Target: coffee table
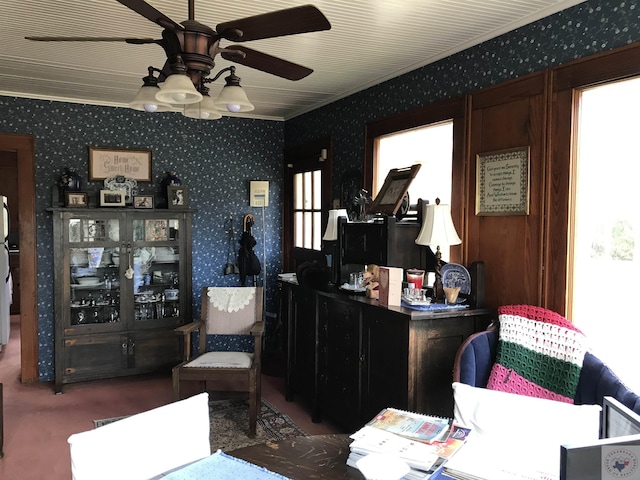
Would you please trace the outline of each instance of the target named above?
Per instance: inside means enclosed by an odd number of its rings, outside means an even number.
[[[318,435],[306,437],[296,437],[275,442],[267,442],[262,444],[241,448],[227,452],[231,456],[237,457],[295,480],[316,480],[320,479],[343,480],[360,480],[364,478],[360,471],[345,464],[349,453],[349,445],[351,441],[348,434],[332,434],[330,435]]]

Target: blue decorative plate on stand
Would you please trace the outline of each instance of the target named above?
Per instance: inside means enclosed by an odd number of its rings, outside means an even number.
[[[471,293],[471,278],[468,270],[464,266],[453,263],[447,263],[440,268],[443,286],[453,288],[460,287],[460,291],[459,293],[467,295]]]

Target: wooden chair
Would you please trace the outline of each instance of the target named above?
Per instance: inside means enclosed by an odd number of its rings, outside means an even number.
[[[177,328],[176,333],[183,335],[184,351],[184,358],[182,363],[172,369],[174,400],[181,399],[181,382],[190,381],[198,381],[200,390],[249,392],[249,436],[255,436],[257,417],[261,402],[261,364],[262,338],[264,334],[264,324],[262,320],[263,296],[263,287],[204,287],[202,291],[202,309],[201,320]],[[207,351],[207,336],[212,334],[233,335],[253,335],[253,352],[223,351]],[[199,346],[198,355],[191,355],[191,333],[199,330]]]

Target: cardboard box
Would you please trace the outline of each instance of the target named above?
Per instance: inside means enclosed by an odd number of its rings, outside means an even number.
[[[402,268],[396,267],[380,267],[379,272],[379,305],[384,307],[391,306],[401,306],[402,287],[404,272]]]

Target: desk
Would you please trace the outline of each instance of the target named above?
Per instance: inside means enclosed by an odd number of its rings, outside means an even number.
[[[363,480],[363,476],[358,470],[346,465],[346,461],[349,454],[349,445],[351,441],[348,434],[335,434],[331,435],[319,435],[307,437],[297,437],[276,442],[272,442],[241,448],[226,453],[230,455],[248,461],[295,480]]]

